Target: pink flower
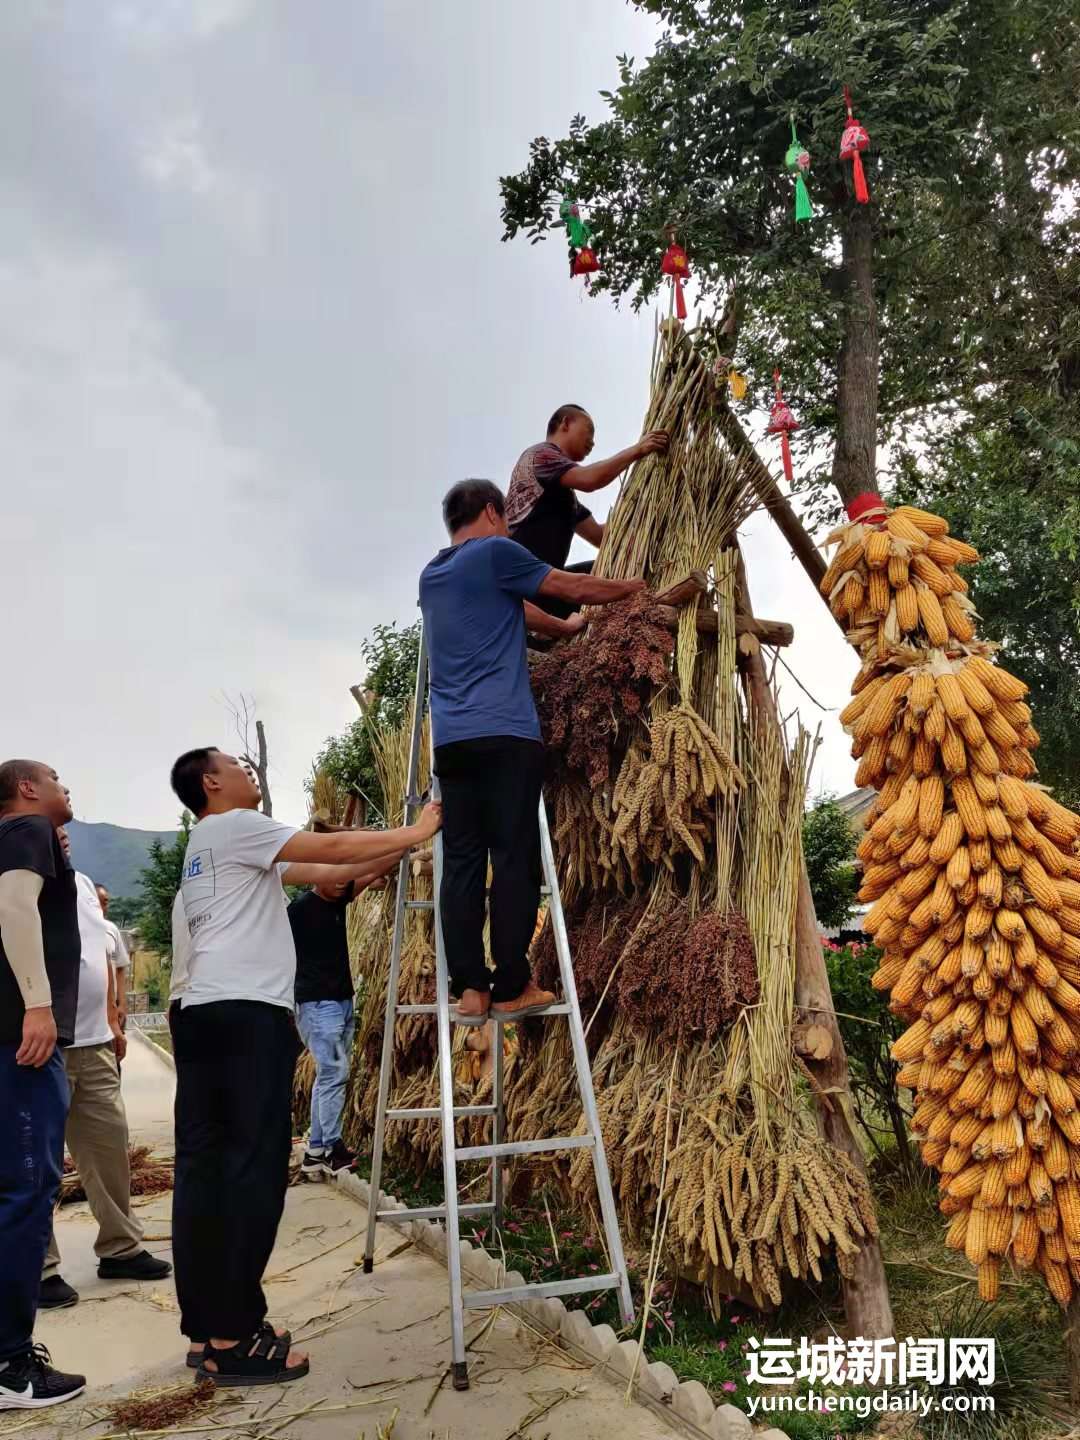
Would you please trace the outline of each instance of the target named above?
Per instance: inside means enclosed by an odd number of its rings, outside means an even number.
[[[742,1317],[738,1315],[731,1315],[730,1320],[733,1325],[737,1325],[741,1323]]]
[[[732,1393],[737,1390],[737,1386],[736,1382],[730,1380],[724,1382],[721,1389],[726,1393]]]
[[[718,1342],[718,1349],[722,1352],[726,1351],[728,1344],[727,1340],[722,1340]]]

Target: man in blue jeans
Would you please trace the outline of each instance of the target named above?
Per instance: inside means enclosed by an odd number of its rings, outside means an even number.
[[[351,1168],[356,1156],[341,1140],[341,1117],[353,1046],[354,1025],[353,1002],[354,987],[349,958],[347,936],[347,908],[362,886],[354,881],[317,885],[289,905],[288,914],[296,950],[296,983],[297,1026],[303,1041],[315,1060],[316,1076],[312,1093],[310,1135],[301,1166],[303,1174],[336,1174]],[[388,870],[398,863],[393,858],[387,864]]]
[[[73,1398],[85,1389],[85,1377],[56,1371],[45,1348],[33,1342],[39,1287],[61,1175],[69,1088],[60,1048],[74,1040],[81,956],[74,873],[57,837],[57,828],[73,818],[68,793],[51,767],[35,761],[13,760],[0,764],[0,1356],[0,1410],[45,1408]]]

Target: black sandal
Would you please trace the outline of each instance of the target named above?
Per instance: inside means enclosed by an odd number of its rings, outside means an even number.
[[[209,1380],[217,1386],[226,1388],[285,1383],[301,1378],[309,1373],[309,1363],[306,1359],[290,1368],[286,1363],[292,1340],[288,1335],[278,1336],[270,1324],[264,1322],[250,1339],[220,1350],[208,1342],[203,1360],[197,1370],[198,1378]],[[214,1371],[207,1368],[207,1362],[212,1360],[217,1367]]]
[[[188,1369],[198,1370],[206,1357],[207,1351],[207,1341],[200,1345],[193,1341],[188,1350],[186,1356],[186,1365]],[[291,1333],[287,1330],[277,1338],[291,1344]]]

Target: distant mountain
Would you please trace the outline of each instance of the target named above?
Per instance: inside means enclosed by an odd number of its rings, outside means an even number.
[[[156,838],[167,844],[175,839],[177,831],[159,832],[127,828],[106,823],[88,823],[72,819],[66,827],[71,843],[72,864],[96,882],[104,884],[113,896],[135,897],[138,892],[139,873],[146,864],[151,843]]]

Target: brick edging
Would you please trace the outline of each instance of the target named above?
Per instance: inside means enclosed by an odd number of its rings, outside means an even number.
[[[696,1380],[681,1381],[665,1362],[647,1362],[642,1356],[634,1383],[635,1399],[696,1440],[776,1440],[788,1440],[783,1431],[772,1429],[755,1431],[746,1413],[731,1404],[715,1406],[706,1388]],[[609,1325],[592,1323],[582,1310],[568,1310],[560,1298],[546,1299],[523,1299],[521,1303],[505,1307],[548,1335],[575,1358],[595,1368],[608,1382],[624,1391],[637,1360],[638,1345],[635,1340],[619,1340]],[[499,1261],[465,1240],[460,1241],[462,1272],[483,1289],[524,1286],[524,1278],[516,1271],[505,1273]],[[442,1226],[429,1220],[382,1221],[410,1234],[415,1246],[445,1264],[447,1239]],[[370,1182],[347,1173],[336,1177],[337,1189],[367,1207],[370,1196]],[[404,1202],[380,1192],[380,1204],[387,1209],[407,1210]]]

